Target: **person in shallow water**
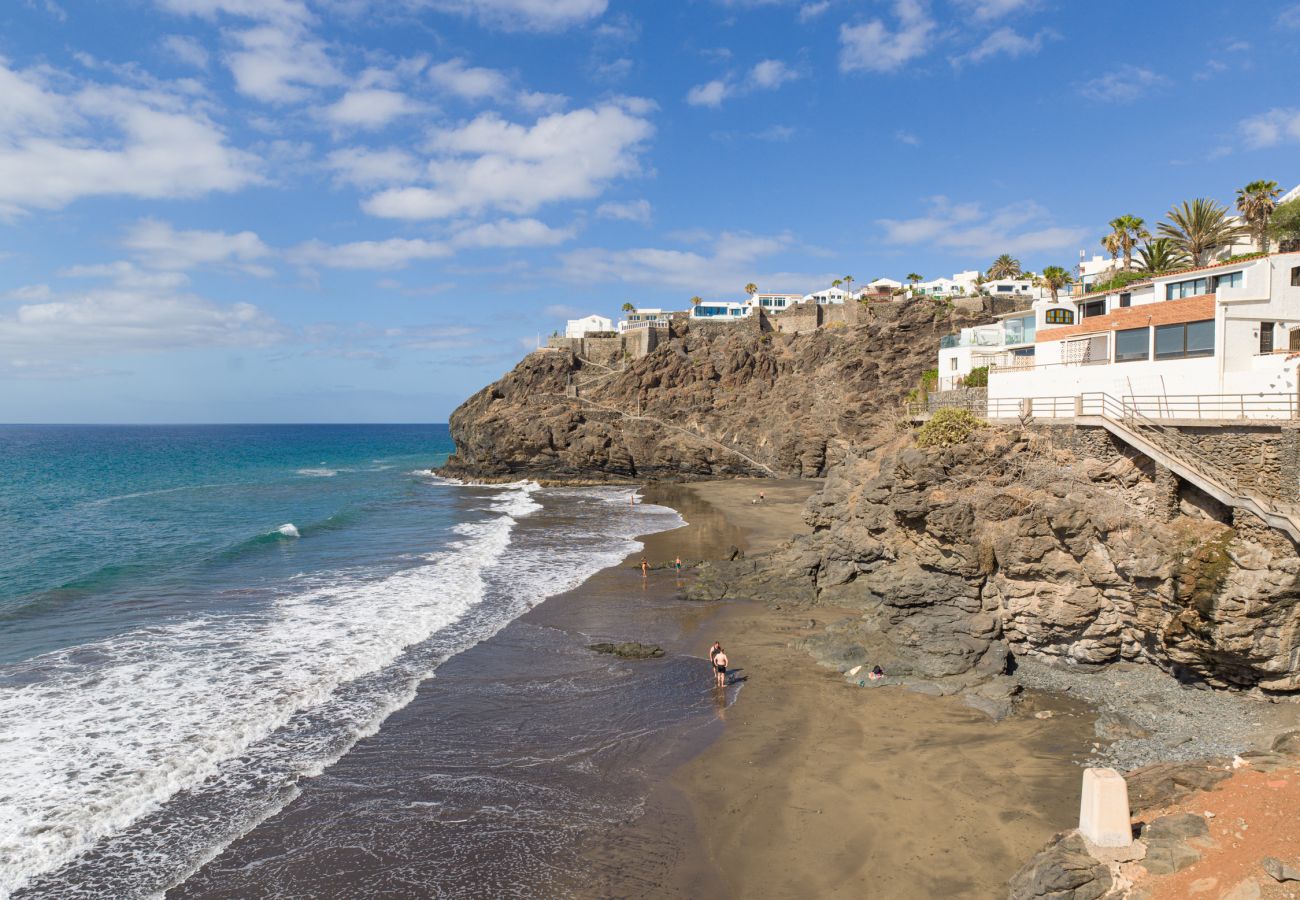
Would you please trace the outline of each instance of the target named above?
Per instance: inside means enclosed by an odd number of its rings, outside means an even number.
[[[680,556],[675,558],[674,565],[676,572],[680,574],[683,565]]]
[[[710,663],[712,664],[715,656],[721,651],[721,643],[715,641],[711,646],[709,650],[709,654]]]
[[[717,686],[725,686],[727,681],[727,669],[729,660],[724,650],[719,646],[717,653],[712,658]]]
[[[649,564],[646,558],[643,557],[640,563],[640,566],[643,578],[648,578]]]

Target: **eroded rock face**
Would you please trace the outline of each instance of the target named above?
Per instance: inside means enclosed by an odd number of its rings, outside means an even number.
[[[831,471],[824,490],[810,500],[805,516],[815,533],[798,539],[766,565],[766,576],[811,584],[815,602],[857,612],[808,644],[828,664],[872,662],[895,674],[933,678],[1004,671],[1008,655],[1032,655],[1097,665],[1123,660],[1147,662],[1213,686],[1286,691],[1297,689],[1294,662],[1300,656],[1299,565],[1294,546],[1267,529],[1233,529],[1210,519],[1182,516],[1163,522],[1153,472],[1126,458],[1106,465],[1057,446],[1045,431],[989,428],[966,443],[946,449],[905,449],[874,462],[854,457]],[[747,584],[741,577],[730,588],[740,597]]]
[[[450,428],[458,450],[442,471],[452,477],[611,480],[748,474],[817,477],[846,456],[850,445],[867,452],[892,435],[903,395],[917,384],[922,371],[933,366],[934,348],[943,334],[987,319],[924,301],[905,304],[884,304],[863,324],[798,335],[763,333],[748,322],[731,329],[682,329],[647,356],[610,369],[584,362],[568,352],[532,353],[499,381],[474,395],[451,415]]]

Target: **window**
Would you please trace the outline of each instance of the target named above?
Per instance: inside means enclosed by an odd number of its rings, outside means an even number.
[[[1131,293],[1121,293],[1119,297],[1119,308],[1127,308],[1131,307]]]
[[[1213,279],[1213,289],[1217,291],[1220,287],[1234,288],[1241,287],[1243,283],[1243,273],[1240,271],[1236,272],[1217,276]]]
[[[1149,360],[1150,346],[1150,336],[1148,327],[1124,330],[1116,332],[1115,345],[1115,362]]]
[[[1097,300],[1090,301],[1081,305],[1080,310],[1081,318],[1085,319],[1089,317],[1104,315],[1106,311],[1105,297]]]
[[[1014,287],[1010,285],[997,285],[997,292],[1002,293],[1008,293],[1013,291]]]
[[[955,356],[950,359],[950,370],[956,371],[958,367],[958,360]]]
[[[1074,325],[1074,310],[1054,308],[1046,310],[1045,315],[1045,323],[1055,325]]]
[[[1157,326],[1155,338],[1155,358],[1159,360],[1213,356],[1214,350],[1214,320]]]
[[[1290,279],[1291,286],[1300,286],[1300,266],[1291,268]]]
[[[1259,350],[1260,354],[1271,354],[1274,350],[1274,343],[1275,323],[1271,322],[1261,322],[1259,330]]]
[[[1209,279],[1204,278],[1189,280],[1167,284],[1167,299],[1171,300],[1203,295],[1210,293]]]
[[[1035,341],[1036,325],[1035,316],[1027,316],[1005,320],[1004,325],[1004,343],[1010,345],[1028,343]]]

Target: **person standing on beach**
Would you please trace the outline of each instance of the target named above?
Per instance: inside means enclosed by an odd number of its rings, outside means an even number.
[[[648,578],[649,565],[647,559],[643,557],[640,564],[641,569],[643,578],[644,579]]]
[[[721,652],[721,643],[715,641],[711,646],[709,650],[709,659],[711,664],[712,664],[717,653]]]
[[[679,555],[678,557],[675,558],[674,566],[677,573],[680,574],[682,569],[682,561]]]
[[[722,687],[726,685],[727,679],[727,669],[729,660],[724,650],[719,646],[717,653],[713,655],[712,659],[715,672],[716,686]]]

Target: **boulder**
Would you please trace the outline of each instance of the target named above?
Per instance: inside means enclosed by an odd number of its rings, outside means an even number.
[[[1098,900],[1111,889],[1113,878],[1109,868],[1091,856],[1083,839],[1076,832],[1057,836],[1010,879],[1009,900]]]
[[[588,649],[599,653],[611,655],[624,659],[637,660],[660,658],[665,655],[665,651],[657,645],[653,645],[636,642],[602,642],[588,645]]]
[[[1283,882],[1300,881],[1300,863],[1293,863],[1284,862],[1275,857],[1265,857],[1261,862],[1261,866],[1266,873],[1277,882]]]

